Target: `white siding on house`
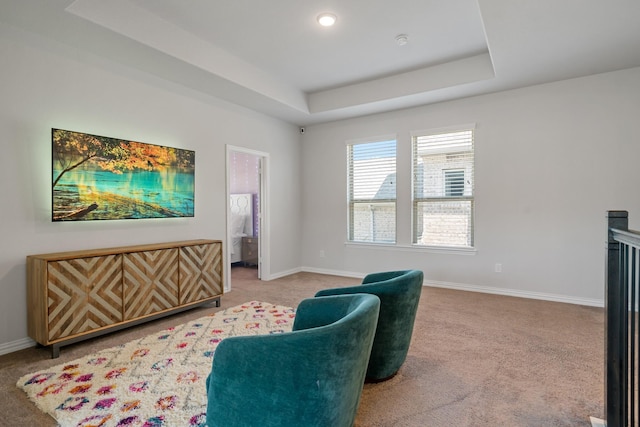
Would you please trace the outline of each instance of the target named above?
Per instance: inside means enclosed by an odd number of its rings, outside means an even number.
[[[354,174],[366,167],[368,181],[364,182],[354,182],[353,187],[353,200],[366,200],[361,203],[354,203],[351,235],[354,241],[367,242],[381,242],[391,243],[395,242],[396,221],[396,205],[392,202],[375,201],[375,199],[382,199],[395,198],[396,188],[395,184],[396,168],[395,158],[377,158],[373,168],[371,168],[371,160],[353,160],[353,166]]]
[[[365,169],[368,175],[368,180],[365,182],[360,182],[354,183],[353,190],[353,195],[354,199],[365,199],[384,198],[378,196],[387,178],[396,173],[396,162],[391,158],[379,158],[371,168],[372,160],[353,160],[353,166],[354,174]]]

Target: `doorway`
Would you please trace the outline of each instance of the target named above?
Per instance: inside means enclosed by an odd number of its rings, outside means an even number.
[[[225,292],[232,289],[232,276],[237,275],[247,278],[255,278],[263,280],[268,276],[268,261],[266,260],[264,248],[268,247],[267,196],[267,182],[268,154],[240,147],[236,147],[227,145],[227,250]]]

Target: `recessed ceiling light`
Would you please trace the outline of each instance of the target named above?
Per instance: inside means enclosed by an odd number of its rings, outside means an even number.
[[[318,14],[317,20],[320,25],[327,27],[334,25],[337,19],[336,15],[329,13],[323,13],[319,15]]]

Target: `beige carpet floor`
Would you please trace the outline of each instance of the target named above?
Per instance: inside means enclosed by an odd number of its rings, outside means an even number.
[[[365,384],[356,423],[356,427],[523,426],[539,427],[556,426],[590,426],[589,416],[603,417],[603,310],[599,308],[425,287],[422,294],[412,341],[407,360],[396,376],[385,383]],[[53,361],[47,348],[32,348],[0,356],[0,426],[55,426],[53,419],[38,410],[14,384],[23,375],[146,335],[154,331],[195,319],[213,311],[256,300],[295,307],[303,298],[312,297],[318,289],[358,283],[355,279],[309,273],[299,273],[269,282],[257,281],[255,269],[239,267],[232,270],[232,291],[222,297],[221,308],[206,306],[163,319],[62,348],[60,358]]]

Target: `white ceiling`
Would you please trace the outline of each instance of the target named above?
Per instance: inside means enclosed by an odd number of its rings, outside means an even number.
[[[620,69],[640,66],[640,0],[319,0],[313,1],[283,0],[0,0],[0,21],[21,32],[36,33],[51,46],[63,47],[85,57],[106,59],[113,68],[164,86],[204,99],[220,98],[299,125],[304,125],[380,112]],[[335,27],[327,28],[317,25],[316,18],[320,12],[331,12],[339,16]],[[409,43],[400,47],[394,40],[399,33],[408,35]]]

